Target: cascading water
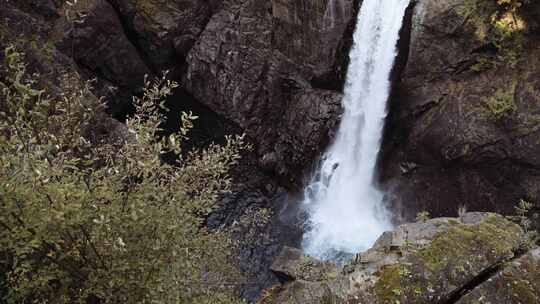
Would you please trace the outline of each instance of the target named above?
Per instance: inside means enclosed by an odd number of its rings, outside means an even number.
[[[397,51],[396,46],[403,19],[409,0],[364,0],[361,7],[354,36],[354,44],[350,52],[350,59],[343,101],[344,112],[336,139],[323,158],[320,167],[305,190],[304,206],[309,216],[303,242],[304,251],[308,254],[323,259],[337,259],[344,254],[349,255],[368,249],[382,232],[391,228],[390,216],[382,203],[382,194],[373,184],[376,161],[380,146],[390,88],[390,77]]]

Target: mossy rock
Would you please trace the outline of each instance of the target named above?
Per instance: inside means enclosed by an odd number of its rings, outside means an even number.
[[[488,216],[478,224],[470,225],[456,222],[447,230],[438,233],[430,244],[423,248],[410,253],[397,264],[385,267],[378,273],[378,280],[371,291],[379,303],[429,303],[440,300],[445,295],[469,281],[484,269],[492,265],[503,261],[513,256],[515,250],[519,247],[523,233],[520,227],[501,216],[492,214]]]
[[[271,303],[328,303],[338,303],[357,304],[362,303],[385,304],[401,304],[444,303],[455,294],[461,295],[466,286],[477,286],[479,279],[480,288],[489,281],[484,276],[497,276],[497,286],[488,288],[506,288],[504,296],[508,301],[491,303],[538,303],[540,249],[522,257],[518,256],[522,249],[524,233],[519,226],[497,213],[465,213],[459,218],[437,218],[418,223],[406,224],[382,236],[371,250],[372,254],[366,259],[355,260],[336,273],[336,277],[328,276],[332,269],[326,269],[325,264],[304,256],[297,249],[285,248],[272,267],[275,273],[286,275],[289,279],[279,289],[273,289],[266,298]],[[476,295],[471,294],[473,301],[464,303],[481,303],[482,294]]]
[[[464,296],[457,304],[475,304],[480,303],[505,304],[510,303],[533,304],[540,303],[540,248],[537,248],[510,263],[499,273],[473,290],[472,292]]]

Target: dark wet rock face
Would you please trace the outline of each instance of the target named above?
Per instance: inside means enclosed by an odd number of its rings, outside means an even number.
[[[24,54],[27,72],[33,74],[40,87],[45,88],[45,93],[56,99],[63,95],[66,87],[71,88],[75,86],[84,87],[84,80],[77,75],[77,66],[71,58],[55,47],[53,36],[55,35],[55,22],[59,15],[59,4],[54,1],[38,1],[2,2],[0,12],[0,61],[4,60],[4,51],[7,47],[14,46]],[[86,138],[96,145],[107,143],[115,144],[133,140],[125,125],[115,120],[99,108],[89,116],[92,122],[83,132]],[[96,104],[98,97],[92,94],[85,95],[89,104]],[[0,80],[6,77],[5,67],[0,67]]]
[[[287,202],[285,189],[280,187],[257,167],[257,159],[251,155],[244,155],[242,160],[233,170],[233,188],[231,192],[220,198],[219,208],[207,219],[208,227],[217,228],[225,226],[229,227],[233,230],[235,239],[239,242],[236,257],[240,267],[245,275],[245,282],[240,286],[239,291],[242,297],[251,301],[255,301],[259,298],[261,290],[279,284],[278,276],[274,275],[270,270],[274,257],[278,255],[284,245],[297,246],[302,234],[301,230],[290,221],[284,221],[281,212]]]
[[[272,40],[273,48],[285,56],[287,60],[299,66],[301,72],[308,80],[312,81],[326,76],[347,67],[339,67],[341,57],[347,57],[349,52],[341,47],[349,37],[346,32],[351,21],[355,22],[354,6],[358,1],[347,0],[343,1],[272,0]],[[337,82],[337,79],[326,79],[330,82]]]
[[[410,220],[420,210],[428,210],[435,215],[455,215],[459,206],[465,206],[470,210],[487,210],[510,213],[520,198],[538,199],[540,193],[540,165],[538,153],[540,149],[540,75],[538,71],[540,42],[534,32],[533,22],[525,23],[512,34],[520,38],[496,49],[493,36],[494,26],[481,18],[482,14],[488,15],[497,10],[495,4],[481,0],[455,0],[451,1],[421,0],[416,5],[412,19],[407,63],[397,84],[390,106],[389,131],[384,141],[381,160],[382,182],[392,201],[397,214]],[[528,22],[524,14],[516,14],[517,21]],[[535,11],[538,6],[532,5],[527,11]]]
[[[86,78],[97,78],[96,92],[106,97],[109,102],[110,112],[120,118],[130,111],[131,96],[140,92],[144,75],[157,75],[166,70],[171,70],[170,77],[178,78],[183,67],[185,58],[206,25],[214,9],[218,9],[220,2],[193,1],[127,0],[94,0],[77,2],[74,6],[64,4],[60,10],[64,16],[58,20],[54,37],[58,46],[65,54],[74,58]]]
[[[344,1],[344,7],[338,7],[327,12],[328,1],[269,1],[251,0],[247,1],[233,1],[212,17],[198,41],[187,57],[187,70],[184,77],[186,88],[199,100],[215,111],[241,126],[258,145],[257,151],[267,169],[290,181],[295,181],[304,169],[309,166],[328,141],[328,134],[334,127],[339,110],[339,92],[312,88],[311,81],[329,73],[334,70],[339,51],[339,46],[348,23],[352,17],[352,1]],[[298,110],[308,110],[307,115],[302,115]],[[283,142],[294,142],[285,148]],[[295,127],[301,124],[306,126],[300,130]],[[295,144],[300,139],[304,144]],[[334,19],[329,18],[334,13]]]
[[[94,0],[81,2],[74,6],[63,6],[67,14],[57,22],[56,29],[59,37],[57,44],[60,50],[75,60],[80,68],[88,78],[97,77],[96,89],[99,95],[108,96],[110,111],[115,114],[127,111],[131,103],[131,96],[140,90],[143,85],[144,75],[151,74],[150,70],[143,61],[138,51],[125,34],[121,21],[112,6],[106,0]]]
[[[154,0],[109,0],[121,17],[127,33],[132,39],[133,44],[137,46],[149,65],[157,71],[165,69],[174,69],[176,63],[181,63],[207,23],[213,9],[217,9],[221,1],[177,0],[170,1]]]
[[[183,88],[197,101],[244,130],[257,146],[256,152],[264,170],[279,176],[287,186],[299,185],[300,177],[327,144],[338,119],[340,111],[340,88],[342,84],[354,22],[354,15],[359,1],[256,0],[242,1],[204,1],[182,0],[171,1],[149,0],[93,0],[82,2],[73,7],[65,5],[62,9],[73,11],[58,20],[55,35],[59,47],[68,55],[74,57],[84,75],[97,78],[96,91],[108,97],[111,112],[119,117],[129,110],[130,97],[141,86],[143,74],[158,74],[161,70],[171,69],[171,77],[181,79]]]
[[[277,139],[274,145],[274,151],[264,155],[263,159],[277,155],[279,159],[270,164],[270,168],[279,174],[284,175],[291,172],[303,172],[306,168],[310,168],[311,162],[320,155],[321,151],[330,141],[337,126],[339,117],[341,113],[341,104],[342,94],[333,91],[316,89],[303,90],[292,95],[287,106],[287,111],[283,114],[282,119],[276,129],[277,133]]]

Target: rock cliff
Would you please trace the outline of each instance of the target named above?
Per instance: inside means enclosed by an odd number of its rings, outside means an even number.
[[[455,215],[459,206],[465,206],[471,210],[510,212],[521,197],[536,201],[540,194],[539,161],[540,93],[538,64],[540,45],[537,18],[540,6],[533,2],[514,8],[483,0],[455,0],[449,1],[421,0],[416,2],[406,34],[410,41],[402,59],[404,66],[398,79],[390,106],[390,115],[381,158],[382,181],[398,214],[410,220],[418,210],[426,209],[436,216]]]
[[[341,88],[348,59],[347,55],[359,1],[345,0],[294,1],[290,0],[263,1],[259,0],[237,1],[86,0],[78,1],[76,5],[58,7],[61,17],[56,19],[54,40],[59,49],[74,59],[83,73],[89,78],[98,78],[96,88],[100,95],[108,96],[110,111],[118,117],[129,111],[130,97],[141,86],[143,74],[156,74],[166,69],[171,71],[171,76],[180,80],[183,88],[190,97],[242,129],[257,146],[256,152],[262,168],[275,175],[291,188],[301,185],[301,177],[328,143],[340,113]]]
[[[237,124],[257,143],[257,150],[264,168],[294,183],[300,174],[315,158],[328,141],[329,131],[333,129],[339,114],[341,93],[318,86],[319,80],[325,78],[330,82],[339,83],[340,79],[336,72],[345,69],[340,59],[346,55],[343,38],[352,16],[353,1],[338,1],[342,7],[335,7],[336,12],[329,12],[329,1],[288,1],[280,0],[270,1],[251,0],[247,1],[232,1],[212,17],[186,59],[187,69],[183,78],[186,89],[198,100]]]

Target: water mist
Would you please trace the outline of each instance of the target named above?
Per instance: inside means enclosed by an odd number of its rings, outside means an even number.
[[[397,52],[396,47],[403,19],[409,0],[364,0],[359,13],[355,32],[353,37],[354,43],[349,54],[350,59],[342,104],[344,111],[335,140],[323,157],[319,168],[306,188],[303,205],[308,215],[307,228],[303,240],[303,248],[307,254],[323,259],[336,259],[340,256],[356,253],[368,249],[383,232],[392,228],[388,211],[384,208],[382,200],[383,195],[374,185],[374,178],[377,156],[379,151],[386,113],[386,105],[390,91],[390,75]]]

